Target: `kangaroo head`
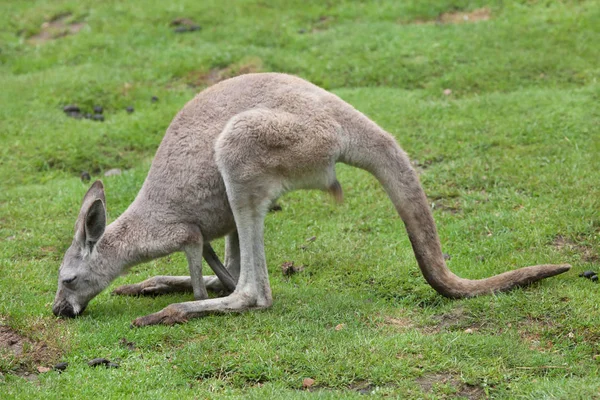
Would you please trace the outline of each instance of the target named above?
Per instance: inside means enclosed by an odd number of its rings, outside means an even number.
[[[104,257],[99,253],[97,245],[104,233],[106,225],[106,214],[104,188],[101,181],[95,181],[84,197],[81,209],[75,225],[74,241],[66,252],[59,270],[58,283],[58,288],[53,306],[53,313],[58,316],[67,317],[74,317],[82,313],[90,300],[103,290],[110,281],[103,272]]]

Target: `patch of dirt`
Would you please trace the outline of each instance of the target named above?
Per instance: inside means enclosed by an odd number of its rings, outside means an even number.
[[[473,23],[490,20],[491,16],[491,10],[488,8],[479,8],[469,12],[459,11],[455,11],[443,13],[433,20],[427,20],[419,19],[408,22],[414,24],[431,24],[435,23],[442,24],[450,24]]]
[[[472,331],[476,331],[480,329],[479,324],[467,324],[468,316],[466,311],[463,307],[458,307],[446,313],[437,315],[433,317],[435,324],[422,327],[422,328],[425,333],[430,333],[434,334],[445,330],[451,331],[471,329]]]
[[[449,24],[470,23],[489,20],[491,16],[491,12],[489,8],[480,8],[469,12],[462,12],[460,11],[444,13],[438,17],[438,21],[445,24]]]
[[[465,318],[462,309],[457,309],[445,314],[436,315],[433,319],[437,322],[431,328],[435,334],[450,327],[461,325],[462,322]]]
[[[439,198],[431,203],[432,210],[439,210],[453,214],[459,214],[462,210],[458,204],[458,200],[454,199]]]
[[[553,346],[552,341],[543,339],[541,334],[527,331],[520,331],[519,334],[521,338],[528,346],[530,350],[542,352],[546,352],[552,350]]]
[[[60,352],[56,349],[41,341],[36,341],[20,334],[13,329],[5,325],[0,325],[0,354],[4,358],[15,360],[11,363],[19,376],[29,376],[31,372],[36,371],[37,366],[45,365],[46,366],[53,365],[60,356]]]
[[[485,392],[481,387],[467,384],[460,381],[460,379],[454,375],[449,373],[433,373],[424,375],[416,379],[415,381],[421,388],[426,393],[432,392],[437,386],[449,386],[456,390],[455,396],[452,398],[461,397],[466,398],[470,400],[474,400],[486,398]]]
[[[367,381],[357,381],[353,383],[346,386],[346,389],[357,393],[363,395],[372,395],[381,389],[390,388],[394,387],[390,385],[382,386],[377,386],[372,384]],[[342,389],[327,386],[320,384],[316,384],[312,378],[304,378],[302,386],[300,390],[309,392],[320,393],[327,393],[337,389],[337,390]]]
[[[370,395],[373,391],[377,389],[377,386],[373,385],[366,381],[357,381],[359,382],[355,382],[348,386],[348,389],[354,391],[358,392],[359,394],[366,395]]]
[[[408,329],[414,327],[414,325],[413,321],[408,318],[402,317],[394,317],[386,316],[384,319],[385,326],[386,325],[392,326],[401,330],[403,330]]]
[[[581,255],[581,259],[586,262],[593,263],[600,262],[600,255],[590,246],[586,245],[582,243],[585,239],[584,235],[580,235],[576,240],[571,239],[561,235],[557,235],[552,242],[552,244],[557,250],[562,251],[566,251],[578,253]]]
[[[332,16],[322,15],[317,20],[313,21],[311,28],[307,30],[306,28],[300,28],[297,32],[300,34],[312,33],[316,33],[324,31],[328,29],[334,20]]]
[[[185,79],[188,86],[196,88],[197,87],[211,86],[221,81],[237,76],[252,73],[256,73],[262,71],[262,60],[258,58],[250,58],[238,63],[232,64],[224,68],[216,68],[206,72],[190,72]]]
[[[554,344],[551,340],[544,338],[544,331],[552,331],[554,327],[551,321],[542,320],[533,318],[528,318],[517,323],[517,331],[522,341],[526,343],[530,350],[542,352],[552,351]],[[507,328],[512,328],[512,324],[509,323]]]
[[[474,400],[479,399],[487,398],[485,391],[481,387],[467,384],[463,384],[459,390],[457,394],[459,397],[463,397]]]
[[[26,339],[10,328],[6,326],[0,326],[0,348],[10,350],[15,356],[19,356],[23,354],[23,348],[25,343],[31,346],[31,342]]]
[[[84,22],[67,22],[71,15],[71,13],[64,13],[55,16],[41,25],[39,33],[32,36],[28,39],[28,42],[34,44],[42,44],[46,42],[77,33],[83,29],[87,24]]]
[[[332,16],[323,15],[318,18],[314,23],[312,29],[312,33],[315,33],[327,30],[331,25],[334,20]]]
[[[38,374],[26,372],[17,372],[17,374],[16,375],[32,383],[38,384],[39,386],[39,379]]]
[[[420,174],[425,170],[431,166],[442,162],[444,161],[444,156],[436,156],[436,157],[425,159],[424,160],[414,159],[411,160],[411,164],[416,171]]]

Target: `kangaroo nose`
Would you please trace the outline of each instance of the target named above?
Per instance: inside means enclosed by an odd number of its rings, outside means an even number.
[[[55,316],[61,317],[74,318],[76,315],[72,305],[68,303],[61,303],[63,304],[55,305],[53,308],[53,312]]]

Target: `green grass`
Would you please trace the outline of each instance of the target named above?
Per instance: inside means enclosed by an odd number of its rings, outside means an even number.
[[[577,276],[581,271],[600,268],[600,4],[596,1],[234,1],[7,1],[0,4],[0,323],[30,340],[20,355],[0,346],[0,398],[236,398],[360,398],[362,388],[374,396],[409,398],[600,398],[600,286]],[[211,73],[229,76],[245,70],[278,71],[296,74],[335,92],[391,132],[415,161],[431,203],[450,268],[462,277],[481,278],[525,265],[569,262],[573,271],[511,293],[466,300],[447,300],[436,294],[422,279],[400,220],[373,176],[341,165],[337,172],[347,200],[339,207],[319,192],[297,192],[280,199],[284,211],[268,215],[265,242],[275,302],[271,310],[234,315],[213,316],[172,327],[128,328],[134,318],[191,298],[181,295],[136,299],[100,294],[81,318],[66,321],[54,318],[50,309],[62,254],[70,244],[80,201],[87,188],[78,178],[84,170],[99,178],[109,168],[123,168],[124,174],[104,179],[111,220],[123,212],[141,187],[154,152],[174,114],[203,87],[202,79]],[[136,267],[110,288],[160,274],[186,274],[185,257],[177,254]],[[64,23],[85,22],[81,32],[39,44],[30,43],[43,23],[67,12]],[[434,22],[442,13],[473,10],[487,6],[491,19],[475,23],[443,24]],[[62,105],[104,106],[105,123],[66,118]],[[199,32],[176,35],[168,23],[176,17],[190,17],[203,27]],[[65,373],[47,372],[26,380],[24,374],[60,361],[70,362]],[[120,369],[92,369],[85,363],[96,356],[120,361]],[[283,278],[279,267],[285,260],[305,265],[303,273]],[[304,377],[316,380],[311,392],[301,389]],[[136,344],[133,350],[119,343],[122,337]]]

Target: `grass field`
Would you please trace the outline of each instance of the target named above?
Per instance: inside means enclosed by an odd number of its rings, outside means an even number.
[[[99,1],[3,0],[0,9],[0,399],[79,398],[358,398],[362,396],[407,398],[600,399],[600,286],[577,275],[600,267],[600,3],[596,1],[316,1]],[[177,111],[202,88],[238,73],[276,71],[299,75],[339,95],[394,135],[413,160],[433,209],[449,267],[461,277],[480,278],[526,265],[567,262],[574,266],[568,273],[510,293],[465,300],[448,300],[435,293],[421,277],[402,223],[377,181],[366,172],[339,165],[337,174],[345,192],[345,203],[337,207],[321,192],[296,192],[279,199],[283,210],[267,216],[265,245],[275,305],[267,311],[208,317],[177,326],[130,329],[132,319],[192,298],[186,294],[137,299],[109,295],[114,287],[161,274],[186,274],[185,256],[178,254],[137,266],[91,302],[83,317],[72,320],[57,319],[50,313],[61,257],[71,243],[73,226],[87,184],[80,181],[82,170],[105,182],[110,220],[123,212],[139,190],[164,131]],[[104,122],[66,117],[62,107],[74,103],[89,113],[96,104],[103,107]],[[178,18],[190,18],[202,29],[177,34],[171,22]],[[120,368],[90,368],[86,362],[100,356],[119,363]],[[279,267],[288,260],[305,267],[301,273],[286,278]],[[46,369],[60,362],[69,363],[64,373]],[[120,176],[103,177],[111,168],[121,168]],[[217,253],[223,254],[223,241],[214,243]]]

